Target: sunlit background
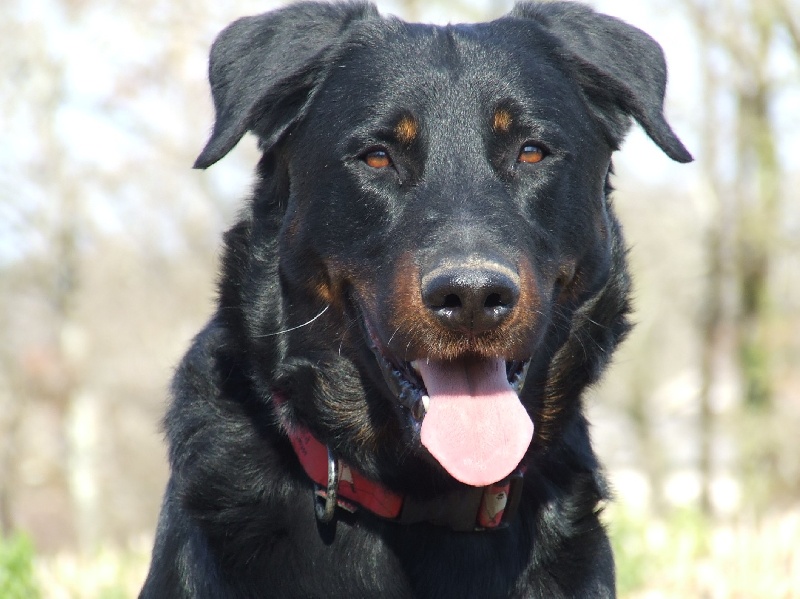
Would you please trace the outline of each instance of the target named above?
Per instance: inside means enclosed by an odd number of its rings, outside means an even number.
[[[5,0],[0,3],[0,597],[89,598],[135,597],[144,576],[167,470],[160,424],[172,369],[213,308],[220,234],[231,225],[250,183],[257,152],[252,137],[206,173],[189,168],[211,129],[212,110],[205,78],[208,48],[217,32],[236,17],[266,11],[278,3],[243,0]],[[620,351],[603,383],[586,396],[594,437],[618,496],[605,515],[616,547],[620,596],[634,598],[800,598],[800,0],[599,0],[590,4],[644,29],[662,43],[671,70],[666,112],[697,161],[688,166],[672,163],[637,128],[616,160],[616,204],[627,233],[636,280],[636,331]],[[507,1],[398,0],[378,3],[382,11],[425,22],[471,21],[497,17],[511,7]]]

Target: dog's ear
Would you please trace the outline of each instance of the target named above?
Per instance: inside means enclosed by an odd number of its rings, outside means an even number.
[[[358,20],[376,18],[378,14],[374,6],[364,2],[337,3],[303,2],[261,15],[239,19],[222,31],[212,46],[209,67],[209,76],[216,117],[211,137],[194,164],[194,168],[207,168],[225,156],[247,132],[252,130],[259,135],[262,149],[271,148],[294,122],[301,117],[325,71],[348,26]]]
[[[587,6],[572,2],[549,2],[541,4],[522,3],[515,6],[509,17],[535,20],[558,39],[565,52],[564,60],[574,74],[611,138],[612,145],[616,149],[622,141],[627,130],[630,116],[636,119],[653,141],[673,160],[684,163],[694,159],[672,130],[662,113],[667,75],[665,59],[660,45],[644,32],[615,18],[597,13]]]

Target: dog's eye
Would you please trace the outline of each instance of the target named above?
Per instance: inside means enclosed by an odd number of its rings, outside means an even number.
[[[546,156],[546,152],[543,147],[533,144],[526,143],[521,149],[517,159],[519,162],[531,164],[541,162]]]
[[[387,151],[386,150],[378,149],[367,153],[362,157],[365,163],[372,168],[379,169],[391,166],[392,162]]]

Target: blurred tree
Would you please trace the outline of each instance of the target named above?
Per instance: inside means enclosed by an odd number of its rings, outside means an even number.
[[[189,169],[211,121],[204,67],[212,35],[240,13],[220,11],[209,3],[120,2],[112,9],[104,2],[33,3],[15,0],[0,4],[0,126],[0,323],[3,338],[0,366],[0,530],[29,526],[46,549],[75,543],[89,550],[119,527],[123,538],[135,527],[151,527],[163,481],[156,422],[162,409],[169,368],[154,368],[156,358],[171,363],[185,343],[187,319],[193,331],[208,314],[218,232],[231,212],[230,201],[245,186],[234,181],[247,175],[235,157],[212,178]],[[154,446],[140,459],[145,439]],[[138,496],[143,481],[153,485]]]
[[[700,335],[703,347],[700,422],[700,465],[703,481],[702,505],[710,510],[709,488],[713,467],[713,444],[712,389],[718,378],[719,353],[729,351],[738,365],[744,405],[769,414],[774,407],[775,384],[774,357],[780,348],[776,339],[776,321],[771,293],[774,262],[786,248],[782,218],[783,182],[785,173],[779,158],[779,136],[775,119],[775,108],[782,86],[788,83],[775,73],[773,59],[777,50],[787,51],[780,38],[788,33],[797,55],[797,25],[792,19],[800,7],[794,0],[754,0],[714,2],[687,0],[683,1],[699,39],[703,102],[697,125],[702,132],[700,155],[707,199],[712,212],[706,236],[707,278],[706,291],[700,314]],[[734,305],[726,305],[725,290],[736,289]],[[720,109],[727,102],[733,107],[728,116]],[[734,333],[729,341],[725,334],[729,327]]]

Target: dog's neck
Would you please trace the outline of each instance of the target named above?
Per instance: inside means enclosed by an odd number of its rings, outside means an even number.
[[[297,457],[307,476],[313,481],[317,516],[323,522],[331,520],[337,508],[353,513],[363,509],[384,519],[401,524],[408,524],[425,522],[450,528],[457,531],[489,531],[505,528],[514,517],[521,493],[524,469],[520,468],[506,479],[485,487],[469,487],[425,501],[397,493],[378,482],[367,478],[355,468],[339,459],[304,426],[288,422],[280,416],[280,410],[276,410],[283,429],[286,433]],[[282,394],[273,391],[273,404],[278,408],[286,401]]]

